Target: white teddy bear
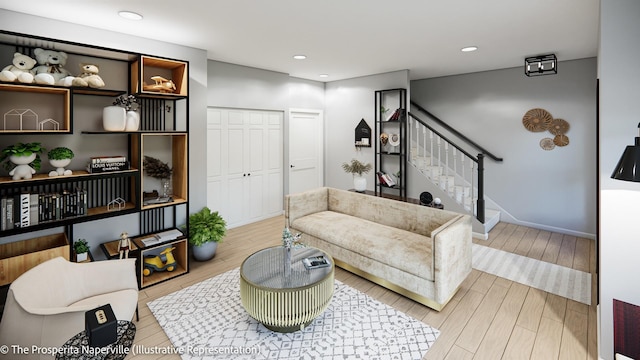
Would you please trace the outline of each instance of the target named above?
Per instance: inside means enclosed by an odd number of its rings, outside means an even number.
[[[35,57],[39,66],[35,67],[32,71],[35,76],[35,82],[39,84],[54,85],[71,86],[75,77],[71,75],[69,71],[64,68],[67,60],[67,55],[65,52],[52,50],[45,50],[37,47],[34,51]]]
[[[82,72],[73,82],[73,86],[79,86],[95,88],[101,88],[105,86],[103,79],[98,75],[99,69],[97,65],[91,64],[80,64]]]
[[[33,83],[34,77],[31,71],[36,64],[36,60],[26,55],[16,52],[12,61],[12,65],[6,66],[0,73],[0,81],[12,82],[16,81],[22,83]]]

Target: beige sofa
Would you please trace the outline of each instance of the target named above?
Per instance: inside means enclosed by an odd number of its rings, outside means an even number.
[[[285,196],[285,225],[293,231],[303,233],[302,242],[325,251],[334,258],[336,265],[370,280],[439,311],[445,306],[471,271],[472,226],[470,216],[375,196],[331,188],[320,188]]]
[[[130,259],[77,263],[70,262],[60,256],[47,261],[31,269],[20,276],[10,285],[0,326],[0,344],[17,345],[30,349],[34,346],[50,348],[62,346],[69,339],[85,329],[85,311],[110,303],[116,319],[131,321],[137,308],[138,296],[138,287],[135,266],[135,259]],[[39,354],[31,352],[15,357],[21,359],[54,359],[45,352]]]

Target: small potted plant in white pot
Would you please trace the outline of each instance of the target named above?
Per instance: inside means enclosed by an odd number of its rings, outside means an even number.
[[[214,257],[216,252],[218,243],[222,241],[226,233],[226,221],[221,217],[217,211],[211,211],[208,207],[204,207],[198,212],[191,214],[188,219],[189,223],[188,231],[189,243],[192,247],[192,253],[194,258],[198,261],[205,261]]]
[[[371,170],[372,166],[369,162],[365,164],[356,159],[352,159],[350,163],[343,163],[342,167],[344,171],[353,175],[354,185],[354,189],[358,192],[365,192],[367,185],[367,181],[363,174],[367,174]]]
[[[56,176],[69,175],[73,174],[71,170],[65,169],[65,167],[69,165],[74,155],[73,151],[68,148],[64,147],[57,147],[51,150],[47,153],[50,164],[57,169],[48,173],[50,177]]]
[[[73,245],[76,256],[76,262],[82,262],[87,260],[88,256],[89,249],[88,242],[84,239],[77,239],[79,240],[75,241]]]
[[[12,176],[13,180],[27,179],[31,179],[33,176],[40,168],[41,163],[40,154],[47,150],[38,142],[34,142],[30,143],[19,143],[5,147],[0,154],[0,162],[7,160],[4,164],[5,169],[9,171],[9,175]]]

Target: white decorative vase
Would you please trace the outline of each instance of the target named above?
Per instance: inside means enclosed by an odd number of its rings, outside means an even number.
[[[126,122],[127,118],[125,108],[118,106],[108,106],[103,109],[103,124],[104,130],[109,131],[124,131],[126,126]]]
[[[86,252],[84,253],[77,253],[76,256],[76,262],[82,262],[86,261],[88,257],[88,253]]]
[[[35,152],[30,155],[26,156],[9,155],[9,161],[16,165],[9,173],[13,180],[27,179],[31,179],[36,172],[29,164],[30,164],[36,159],[37,155]]]
[[[51,171],[49,174],[50,177],[66,175],[71,175],[73,171],[69,170],[65,170],[64,168],[70,164],[71,160],[72,159],[61,159],[57,160],[53,159],[49,159],[49,162],[56,170]]]
[[[126,112],[126,120],[125,131],[138,131],[139,129],[140,121],[140,117],[138,112],[131,110]]]
[[[366,178],[367,177],[354,175],[354,187],[355,191],[360,192],[366,192],[367,182]]]

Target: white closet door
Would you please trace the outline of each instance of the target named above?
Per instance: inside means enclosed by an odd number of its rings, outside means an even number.
[[[208,143],[219,140],[220,147],[212,146],[207,148],[208,205],[211,209],[220,211],[230,228],[260,220],[281,214],[283,210],[283,159],[282,128],[284,116],[282,112],[218,108],[208,108]]]

